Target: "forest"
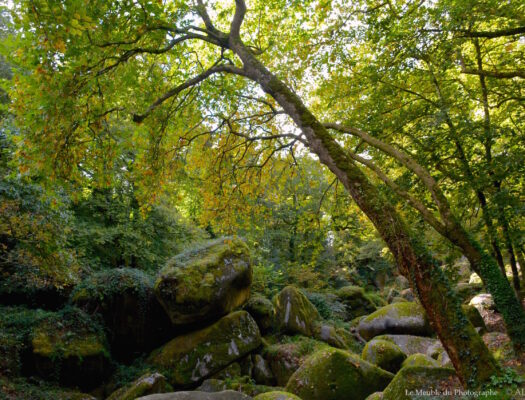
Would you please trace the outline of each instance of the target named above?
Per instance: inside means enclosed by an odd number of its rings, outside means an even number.
[[[525,2],[511,0],[0,0],[0,400],[308,400],[525,399]]]

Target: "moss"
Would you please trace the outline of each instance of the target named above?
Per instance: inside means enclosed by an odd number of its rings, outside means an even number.
[[[156,281],[154,289],[159,300],[173,323],[178,325],[209,321],[226,314],[245,303],[249,297],[252,278],[251,260],[249,248],[242,240],[235,238],[220,238],[194,250],[182,254],[170,260],[162,270]]]
[[[241,358],[260,345],[260,333],[255,322],[247,312],[239,311],[228,315],[209,327],[177,337],[153,353],[149,359],[150,362],[164,372],[170,383],[182,386],[188,386],[198,382],[216,373],[234,361]]]
[[[34,377],[29,380],[24,378],[13,378],[7,379],[4,377],[0,376],[0,399],[5,400],[38,399],[39,400],[96,400],[94,397],[88,394],[68,389],[62,388],[48,382],[36,380]]]
[[[403,367],[383,392],[383,400],[413,400],[416,390],[423,390],[429,392],[432,390],[443,392],[448,389],[452,394],[455,389],[463,389],[453,369],[418,366]],[[427,397],[431,396],[429,393]]]
[[[385,333],[415,334],[424,336],[432,333],[425,311],[420,304],[409,302],[401,302],[388,305],[379,309],[360,321],[358,328],[359,333],[364,339],[368,340],[377,335]]]
[[[464,312],[468,319],[474,327],[479,328],[480,328],[480,333],[482,334],[486,332],[487,330],[486,326],[482,317],[480,313],[476,307],[468,305],[463,305],[462,308]]]
[[[374,392],[365,399],[366,400],[382,400],[383,398],[383,393],[381,392]]]
[[[34,353],[44,357],[54,358],[57,357],[65,358],[74,356],[80,358],[92,355],[107,353],[105,336],[101,326],[91,317],[79,309],[72,308],[68,308],[56,314],[51,314],[33,329],[32,338],[31,342]]]
[[[268,362],[275,377],[278,385],[283,386],[287,383],[291,375],[297,370],[307,357],[315,352],[329,347],[325,343],[300,335],[290,337],[287,336],[283,337],[283,343],[278,343],[265,347],[263,351],[263,355]]]
[[[440,366],[438,362],[429,356],[425,354],[416,353],[411,355],[404,360],[401,367],[438,367]]]
[[[255,400],[301,400],[300,398],[295,395],[291,393],[280,391],[271,391],[273,392],[269,392],[257,395],[254,399]]]
[[[271,330],[273,326],[274,322],[275,314],[275,310],[273,305],[271,301],[263,296],[258,294],[253,294],[248,301],[244,308],[244,309],[250,313],[257,323],[262,333],[263,332],[267,332]]]
[[[4,307],[0,305],[0,375],[13,376],[17,376],[22,372],[24,355],[30,350],[31,334],[34,327],[39,324],[42,320],[49,317],[53,313],[41,310],[32,310],[19,306]]]
[[[106,400],[133,400],[139,397],[151,394],[171,392],[174,389],[167,383],[166,379],[163,375],[156,373],[147,373],[128,385],[116,391],[109,396]]]
[[[90,276],[73,291],[71,298],[72,303],[92,314],[100,315],[104,321],[106,331],[114,356],[118,359],[128,361],[143,352],[148,352],[169,339],[171,324],[154,295],[153,290],[153,279],[141,271],[128,268],[120,268],[100,272]]]
[[[401,365],[406,358],[406,356],[400,348],[395,344],[389,341],[377,339],[375,339],[367,343],[362,353],[362,358],[367,361],[380,367],[381,368],[394,373],[400,369]]]
[[[352,393],[354,398],[363,399],[373,392],[383,390],[393,378],[394,375],[371,364],[357,356],[342,350],[328,348],[312,354],[305,362],[292,376],[286,386],[286,390],[297,395],[304,400],[342,400],[348,398],[348,394]]]
[[[293,286],[286,286],[279,294],[275,296],[274,300],[276,316],[276,322],[280,330],[287,333],[297,334],[302,334],[308,336],[312,336],[315,332],[315,323],[321,320],[321,316],[313,304],[307,298],[303,293]]]
[[[100,383],[110,371],[110,358],[103,329],[96,319],[77,308],[70,307],[52,314],[40,321],[33,329],[31,335],[32,357],[36,370],[41,376],[51,379],[57,379],[62,383],[68,385],[78,385],[84,389],[89,389]]]
[[[360,316],[369,314],[377,309],[375,302],[370,295],[366,294],[363,288],[356,286],[346,286],[339,289],[336,293],[340,300],[346,307],[346,321]]]

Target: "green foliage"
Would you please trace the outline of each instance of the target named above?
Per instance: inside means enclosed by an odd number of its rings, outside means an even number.
[[[309,292],[303,290],[303,292],[307,297],[310,302],[314,304],[317,309],[322,317],[326,320],[343,320],[346,313],[346,308],[344,304],[337,300],[336,296],[332,294],[326,293]]]
[[[83,262],[94,269],[114,268],[124,266],[154,272],[161,268],[167,259],[180,252],[188,242],[201,238],[203,234],[182,219],[175,209],[168,204],[158,203],[145,213],[141,211],[139,205],[132,192],[128,192],[120,187],[112,189],[102,190],[94,190],[91,194],[74,205],[76,220],[71,242],[82,255]]]

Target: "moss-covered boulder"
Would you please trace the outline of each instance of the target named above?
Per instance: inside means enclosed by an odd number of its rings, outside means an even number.
[[[349,321],[360,316],[369,314],[376,310],[376,307],[373,301],[365,294],[364,289],[358,286],[346,286],[339,289],[336,294],[340,300],[345,306],[346,310],[345,321]]]
[[[363,400],[369,395],[374,392],[383,390],[392,380],[393,375],[351,353],[341,350],[332,348],[328,348],[312,354],[299,369],[290,377],[286,390],[297,395],[304,400]]]
[[[239,363],[240,362],[233,362],[223,369],[211,377],[217,379],[222,380],[233,379],[238,378],[242,376],[241,367]]]
[[[403,351],[394,343],[390,341],[378,339],[374,339],[367,343],[362,353],[362,358],[367,361],[378,366],[383,369],[395,373],[400,369],[403,362],[407,357]]]
[[[406,289],[410,287],[410,285],[409,280],[405,277],[401,275],[399,275],[395,277],[394,282],[394,287],[400,291]]]
[[[13,378],[9,378],[3,377],[0,373],[0,399],[5,400],[97,400],[97,398],[89,394],[80,392],[72,389],[61,387],[54,383],[36,379],[36,377],[25,378],[21,377]]]
[[[401,368],[408,367],[419,366],[426,367],[439,367],[440,365],[436,360],[425,354],[415,353],[406,358],[403,362]]]
[[[252,376],[256,383],[270,386],[276,384],[276,379],[271,370],[270,366],[266,360],[259,354],[255,354],[252,356],[254,368],[253,366]]]
[[[218,372],[233,362],[241,358],[259,346],[261,342],[260,332],[255,321],[246,311],[237,311],[222,318],[211,326],[175,338],[157,350],[150,357],[148,361],[162,371],[166,371],[166,376],[171,384],[183,387],[193,385]]]
[[[31,339],[31,334],[33,327],[40,323],[41,320],[53,314],[42,310],[32,310],[19,306],[10,306],[4,307],[0,306],[0,376],[13,377],[20,375],[24,367],[30,359],[31,349],[30,343]]]
[[[448,390],[451,394],[456,389],[463,389],[456,375],[454,370],[449,368],[416,366],[402,368],[383,392],[383,400],[412,400],[415,396],[424,397],[436,396]]]
[[[440,341],[436,339],[427,337],[422,337],[411,335],[392,335],[388,334],[375,337],[374,339],[390,341],[394,343],[408,356],[419,353],[420,354],[425,354],[435,359],[437,359],[440,354],[444,352],[444,349]]]
[[[178,325],[196,324],[215,320],[241,306],[247,301],[250,295],[250,287],[252,280],[252,272],[249,249],[243,241],[237,238],[221,238],[210,242],[194,250],[186,252],[170,260],[160,273],[155,284],[155,294],[169,316],[173,324]]]
[[[99,272],[89,277],[76,287],[71,296],[71,300],[74,304],[90,313],[97,313],[101,315],[107,330],[107,335],[113,355],[119,359],[130,359],[141,353],[150,351],[166,341],[173,335],[170,321],[154,295],[153,288],[153,279],[141,271],[128,268],[121,268]]]
[[[313,336],[316,329],[316,322],[321,321],[321,316],[316,308],[300,290],[292,286],[287,286],[281,292],[276,295],[274,299],[276,318],[275,318],[278,329],[285,333],[296,334],[301,334],[307,336]]]
[[[291,393],[280,391],[271,391],[273,392],[269,392],[258,395],[253,399],[255,400],[301,400],[299,397]]]
[[[158,373],[147,373],[131,383],[119,389],[110,395],[106,400],[133,400],[138,397],[151,394],[172,392],[173,388],[169,384],[164,376]]]
[[[494,301],[491,294],[483,293],[482,293],[475,296],[470,300],[469,304],[470,306],[474,306],[476,308],[480,311],[487,310],[496,310]]]
[[[275,311],[274,307],[271,301],[265,297],[259,294],[253,294],[245,305],[244,309],[250,313],[257,323],[262,333],[269,332],[272,328],[274,323]]]
[[[483,290],[483,285],[480,283],[473,283],[471,284],[467,282],[461,282],[456,285],[456,293],[460,298],[462,302],[468,303],[474,297]]]
[[[365,340],[369,340],[378,335],[390,333],[393,334],[407,334],[423,336],[427,336],[432,334],[428,319],[422,306],[416,303],[408,302],[401,302],[388,305],[379,309],[365,318],[361,320],[357,328],[358,332]]]
[[[263,356],[267,360],[279,386],[285,386],[291,376],[303,363],[308,356],[319,350],[327,347],[327,345],[316,340],[302,336],[296,336],[289,339],[289,343],[279,343],[271,345],[265,348],[263,352]]]
[[[252,398],[242,393],[236,391],[228,390],[227,391],[217,392],[216,393],[208,392],[193,391],[189,392],[177,392],[162,394],[156,394],[150,395],[143,397],[138,398],[137,400],[251,400]]]
[[[205,392],[219,392],[227,390],[233,390],[249,396],[256,396],[260,394],[277,390],[282,390],[283,388],[272,386],[262,385],[254,383],[252,379],[248,376],[245,376],[237,378],[224,380],[212,379],[207,379],[195,390]]]
[[[110,363],[109,352],[104,333],[100,325],[96,324],[93,318],[79,309],[68,308],[43,320],[33,328],[31,344],[33,361],[36,372],[42,376],[49,379],[58,378],[59,382],[65,385],[74,385],[86,390],[95,387],[110,374]]]

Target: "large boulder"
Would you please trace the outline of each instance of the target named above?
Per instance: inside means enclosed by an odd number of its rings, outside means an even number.
[[[133,400],[141,396],[160,393],[172,392],[173,388],[169,384],[164,376],[158,373],[147,373],[136,380],[112,393],[106,400]]]
[[[90,389],[100,384],[102,380],[106,378],[110,372],[109,350],[106,344],[106,339],[102,328],[93,321],[92,317],[75,308],[68,308],[43,320],[33,328],[31,344],[34,367],[37,373],[46,378],[57,378],[61,384],[78,386],[84,389]]]
[[[267,360],[279,386],[285,386],[292,375],[304,362],[307,357],[316,351],[327,347],[326,345],[313,339],[301,336],[293,337],[289,343],[272,344],[264,349],[263,354],[266,360]]]
[[[346,312],[345,321],[349,321],[357,317],[369,314],[376,310],[376,307],[371,299],[365,294],[364,289],[358,286],[346,286],[339,289],[336,294],[340,300],[346,307]]]
[[[290,377],[286,390],[295,394],[304,400],[363,400],[369,395],[374,392],[383,390],[390,382],[394,375],[368,362],[353,354],[339,349],[328,348],[315,353],[307,359],[303,365]]]
[[[220,238],[194,250],[186,252],[170,260],[162,270],[155,284],[155,292],[161,304],[170,318],[173,324],[178,325],[194,324],[213,321],[225,315],[244,304],[250,296],[250,287],[252,280],[252,272],[249,249],[243,241],[237,238]]]
[[[184,392],[177,392],[162,394],[155,394],[141,397],[136,400],[251,400],[252,398],[246,395],[239,392],[230,390],[219,392],[202,392],[198,391]]]
[[[276,318],[276,322],[278,329],[285,333],[294,334],[301,334],[307,336],[313,336],[316,330],[316,323],[321,321],[321,316],[316,308],[301,291],[292,286],[286,286],[274,299]]]
[[[378,366],[383,369],[395,373],[400,369],[403,362],[407,357],[403,351],[394,343],[390,341],[378,339],[374,339],[367,343],[362,353],[362,358],[367,361]]]
[[[259,354],[255,354],[252,356],[253,362],[253,367],[252,376],[256,383],[264,385],[275,385],[276,379],[272,372],[270,367],[267,361]]]
[[[218,372],[233,362],[241,358],[259,346],[261,342],[260,332],[255,321],[246,311],[237,311],[222,318],[211,326],[175,338],[154,352],[149,358],[149,362],[160,369],[167,372],[167,378],[171,384],[184,387],[193,385]]]
[[[274,322],[275,309],[271,301],[265,297],[259,294],[253,294],[245,305],[244,309],[249,312],[251,316],[255,319],[262,333],[266,333],[272,329]]]
[[[439,363],[434,359],[425,354],[417,353],[411,355],[404,360],[402,364],[402,368],[407,367],[419,366],[428,367],[440,367]]]
[[[249,396],[256,396],[260,394],[277,390],[282,390],[283,388],[264,385],[255,384],[249,376],[245,376],[234,379],[221,380],[217,379],[207,379],[195,390],[205,392],[219,392],[227,390],[232,390],[243,393]]]
[[[389,334],[385,335],[377,336],[373,339],[390,341],[394,343],[408,356],[415,354],[425,354],[435,359],[442,353],[444,352],[444,348],[439,340],[433,338],[410,335],[392,335]]]
[[[428,319],[422,306],[416,303],[408,302],[402,302],[398,303],[393,303],[379,309],[365,318],[361,320],[357,328],[358,332],[365,340],[369,340],[378,335],[389,333],[394,334],[410,334],[414,335],[427,336],[432,334]]]
[[[463,390],[459,380],[455,374],[454,370],[449,368],[416,366],[405,367],[400,370],[392,381],[383,392],[383,400],[412,400],[415,396],[424,397],[441,397],[440,394],[448,390],[452,395],[456,389]],[[446,398],[454,399],[465,398],[461,396],[447,396]]]
[[[475,296],[470,300],[469,305],[475,307],[479,311],[481,312],[487,310],[495,310],[495,304],[491,294],[483,293],[482,293]]]
[[[10,306],[6,307],[0,306],[0,377],[15,377],[21,374],[26,360],[26,355],[31,352],[31,334],[34,326],[38,325],[41,320],[52,314],[42,310],[33,310],[18,306]]]
[[[253,399],[255,400],[301,400],[300,398],[295,395],[291,393],[280,391],[274,391],[270,392],[264,393],[258,395]]]
[[[141,271],[128,268],[120,268],[100,272],[92,275],[75,288],[71,296],[71,300],[74,304],[90,313],[99,313],[103,318],[112,352],[116,358],[128,360],[141,353],[150,351],[157,347],[170,338],[172,331],[170,321],[154,295],[153,288],[153,279]]]
[[[478,294],[483,290],[483,285],[480,283],[473,283],[471,284],[467,282],[461,282],[457,284],[455,289],[457,294],[460,298],[462,302],[468,303],[474,297]]]

